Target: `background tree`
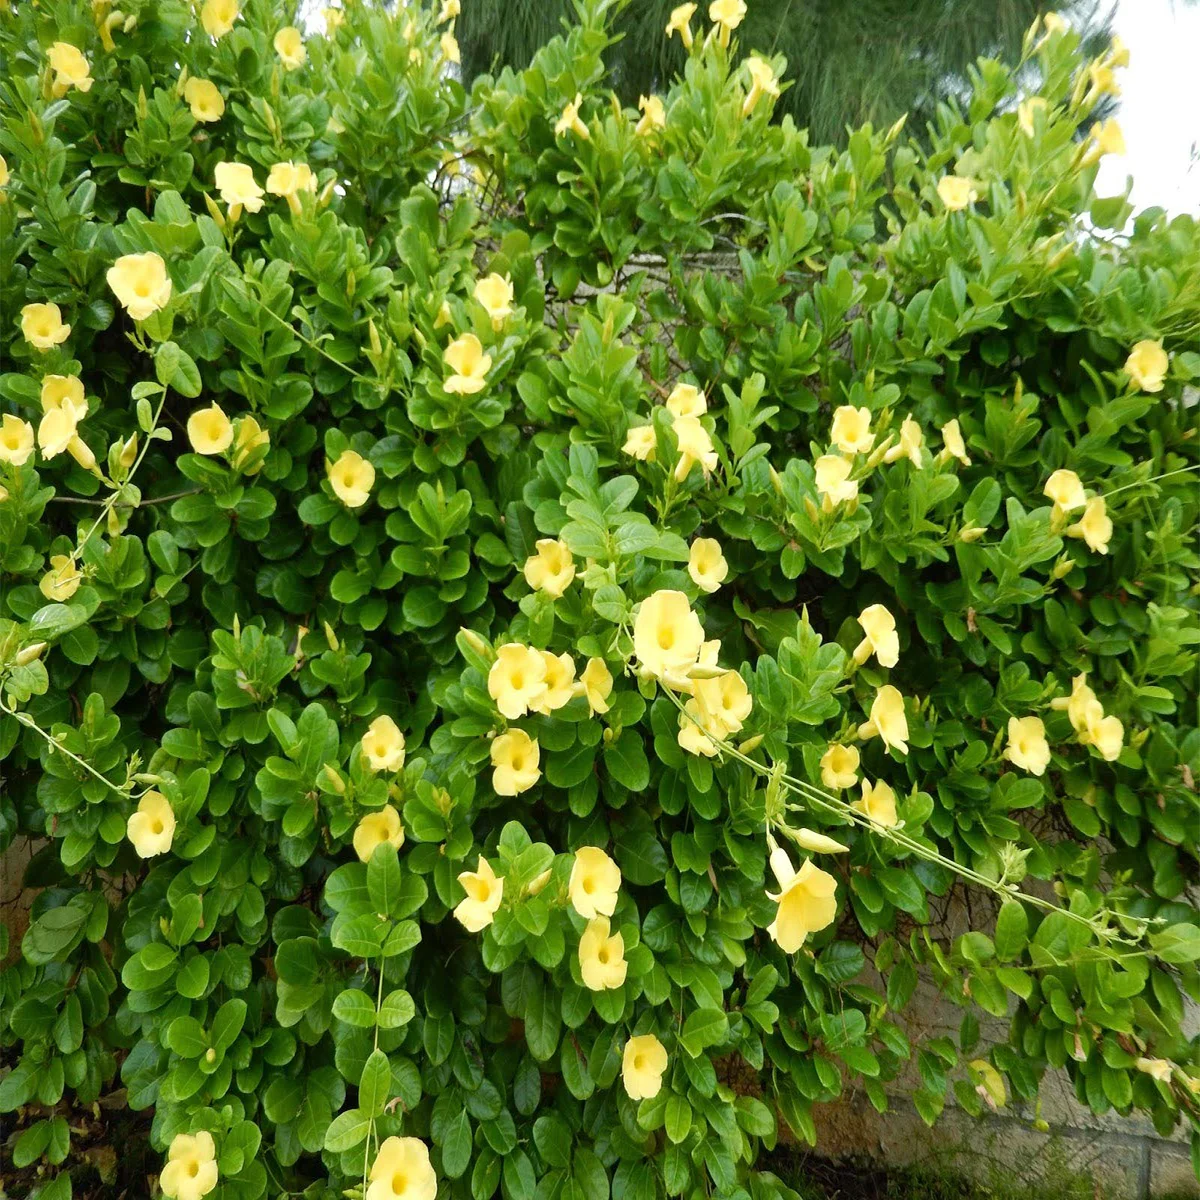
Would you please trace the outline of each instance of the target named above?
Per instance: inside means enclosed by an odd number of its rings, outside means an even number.
[[[1017,58],[1025,29],[1046,5],[1038,0],[777,0],[753,0],[738,35],[744,46],[786,54],[791,85],[776,108],[810,129],[812,142],[842,141],[845,128],[870,121],[880,128],[908,112],[910,130],[921,130],[939,99],[964,88],[967,68],[979,55]],[[463,0],[457,31],[462,50],[464,79],[505,66],[525,68],[538,47],[561,29],[563,18],[572,16],[572,0]],[[614,24],[623,37],[607,54],[616,88],[626,102],[635,103],[639,94],[658,89],[684,65],[681,40],[662,36],[668,17],[678,0],[640,0],[626,6]],[[1107,36],[1114,7],[1099,0],[1086,0],[1062,9],[1076,29],[1085,29],[1097,43]],[[706,18],[708,0],[698,4],[697,18]]]

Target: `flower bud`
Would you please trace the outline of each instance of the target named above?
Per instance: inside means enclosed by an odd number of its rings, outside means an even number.
[[[217,1055],[214,1047],[209,1047],[205,1053],[205,1061],[209,1064],[215,1063]]]
[[[204,200],[207,211],[214,222],[223,233],[226,228],[226,220],[219,207],[212,197],[205,193]]]
[[[324,777],[329,784],[338,795],[345,795],[346,788],[346,784],[334,766],[330,763],[325,763],[323,767],[323,773]]]
[[[489,643],[475,631],[463,626],[460,630],[460,637],[474,653],[489,661],[494,657],[493,651]]]
[[[980,539],[987,531],[987,527],[973,526],[968,526],[961,529],[958,534],[958,540],[965,543],[971,543]]]
[[[784,493],[782,480],[775,468],[769,465],[768,467],[770,480],[774,489],[781,498]]]
[[[323,628],[327,644],[330,651],[336,652],[341,648],[337,637],[332,627],[328,621],[323,621]]]
[[[33,644],[19,651],[16,657],[16,666],[23,666],[40,658],[47,645],[48,642],[42,641]]]
[[[136,460],[138,448],[138,437],[135,432],[122,444],[119,456],[119,464],[127,470],[131,469]]]
[[[813,522],[819,522],[821,513],[812,497],[805,496],[804,501],[804,505],[806,513]]]
[[[1052,572],[1052,579],[1059,580],[1065,577],[1072,569],[1074,565],[1073,561],[1070,556],[1064,554],[1055,565]]]

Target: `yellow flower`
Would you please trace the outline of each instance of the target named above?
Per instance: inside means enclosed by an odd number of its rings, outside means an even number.
[[[622,876],[618,866],[602,848],[586,846],[576,851],[569,882],[569,895],[575,911],[588,921],[598,916],[611,917],[617,905]]]
[[[590,990],[597,991],[619,988],[624,984],[627,972],[627,964],[624,958],[624,941],[620,933],[610,935],[610,923],[606,917],[597,917],[589,921],[579,943],[578,958],[583,982]]]
[[[447,30],[442,33],[440,39],[440,48],[444,59],[450,63],[461,63],[461,52],[457,41],[452,32]]]
[[[1088,502],[1081,480],[1075,472],[1063,468],[1052,473],[1044,486],[1043,494],[1054,503],[1055,516],[1061,516],[1082,507]]]
[[[285,197],[292,213],[297,214],[301,211],[300,192],[315,193],[317,181],[315,176],[307,164],[284,161],[273,165],[269,172],[265,188],[270,194]]]
[[[728,670],[714,678],[694,680],[693,702],[703,715],[706,730],[723,738],[727,734],[739,732],[752,711],[753,701],[746,684],[738,671]]]
[[[603,659],[596,657],[590,658],[575,687],[575,693],[585,695],[592,717],[609,711],[608,699],[613,689],[613,679]]]
[[[21,311],[21,327],[24,338],[37,349],[45,351],[64,342],[71,332],[71,325],[63,323],[60,308],[56,303],[32,303],[24,306]]]
[[[344,11],[340,8],[330,6],[323,8],[322,12],[325,24],[325,28],[327,36],[333,36],[343,24],[345,15]]]
[[[1126,145],[1121,127],[1115,118],[1109,118],[1093,125],[1090,131],[1088,147],[1083,159],[1084,165],[1091,165],[1106,155],[1123,156],[1126,152]]]
[[[0,420],[0,461],[19,468],[30,458],[35,446],[34,430],[29,423],[11,414],[5,414]]]
[[[45,413],[38,426],[38,445],[45,459],[52,459],[67,449],[77,432],[77,418],[74,408],[69,406],[60,406]]]
[[[814,464],[816,489],[822,497],[823,510],[830,513],[837,504],[854,499],[858,494],[858,483],[849,479],[852,465],[839,455],[822,455]]]
[[[780,85],[770,64],[761,58],[753,55],[748,57],[745,64],[751,80],[751,87],[744,100],[741,112],[743,117],[748,116],[752,113],[764,95],[775,97],[780,96]]]
[[[560,540],[547,538],[536,541],[536,553],[528,558],[524,566],[524,576],[530,588],[543,592],[555,599],[561,597],[576,575],[574,560],[568,547]]]
[[[488,690],[501,714],[509,720],[516,720],[541,703],[546,689],[546,660],[540,651],[517,643],[508,643],[499,647],[488,675]]]
[[[706,480],[718,464],[718,458],[709,435],[697,417],[693,416],[675,417],[673,429],[680,458],[673,473],[676,481],[681,482],[686,478],[695,464],[699,462]]]
[[[1043,775],[1051,759],[1051,752],[1046,738],[1044,725],[1041,719],[1035,716],[1021,718],[1011,717],[1008,722],[1008,742],[1003,756],[1018,767],[1028,771],[1037,776]]]
[[[770,854],[770,864],[779,886],[779,894],[767,893],[769,899],[779,904],[776,917],[768,928],[768,933],[784,952],[791,954],[799,950],[809,935],[820,931],[832,923],[836,916],[836,881],[833,876],[816,867],[811,860],[806,860],[798,872],[793,869],[789,855],[777,846]]]
[[[390,1136],[381,1144],[368,1176],[369,1181],[363,1200],[436,1200],[438,1185],[436,1175],[430,1161],[428,1149],[421,1140],[410,1137]]]
[[[493,768],[493,789],[499,796],[515,796],[533,787],[540,777],[540,748],[537,740],[531,737],[523,730],[514,728],[494,739],[491,744],[490,757]]]
[[[209,408],[195,410],[188,419],[187,430],[189,441],[194,451],[203,455],[218,455],[227,450],[233,441],[233,427],[229,419],[219,405],[214,402]]]
[[[90,73],[90,66],[86,57],[78,48],[69,43],[59,41],[54,43],[47,52],[47,60],[54,71],[53,92],[56,97],[62,97],[72,86],[85,93],[90,90],[94,81]]]
[[[231,30],[239,14],[239,8],[236,0],[205,0],[201,13],[201,23],[206,33],[215,39],[219,39]]]
[[[699,619],[691,609],[686,594],[672,590],[658,590],[641,603],[634,625],[634,650],[641,667],[652,675],[662,678],[668,674],[685,674],[695,664],[704,640],[704,631]]]
[[[88,408],[82,381],[79,377],[51,374],[43,377],[40,393],[40,401],[44,413],[56,408],[67,407],[72,411],[77,422],[83,420],[87,416]]]
[[[1156,393],[1162,390],[1166,374],[1169,368],[1169,357],[1163,348],[1161,340],[1141,340],[1134,345],[1124,365],[1124,370],[1135,387],[1145,392]]]
[[[375,480],[375,469],[370,462],[355,451],[345,449],[332,464],[327,459],[326,468],[328,479],[337,498],[347,507],[353,509],[363,506],[367,501]]]
[[[853,655],[855,663],[862,664],[874,653],[880,665],[889,668],[894,667],[898,663],[899,647],[895,618],[883,604],[873,604],[859,614],[858,620],[866,635],[856,648]]]
[[[720,544],[715,538],[696,538],[690,548],[688,572],[694,583],[704,592],[710,594],[716,592],[728,574],[728,565],[723,556]]]
[[[1098,699],[1086,680],[1086,671],[1074,676],[1072,683],[1072,692],[1070,697],[1056,697],[1050,701],[1051,708],[1059,711],[1066,710],[1075,732],[1085,736],[1089,723],[1089,712],[1093,706],[1102,713],[1102,708]]]
[[[218,88],[211,81],[191,76],[187,81],[184,88],[184,100],[189,106],[193,117],[196,121],[206,123],[218,121],[223,115],[225,110],[225,102]]]
[[[443,0],[437,19],[438,24],[457,18],[461,12],[461,7],[460,0]]]
[[[640,461],[654,461],[656,448],[656,434],[652,425],[647,424],[629,427],[622,451]]]
[[[545,689],[536,704],[530,704],[530,710],[546,716],[568,703],[574,694],[575,664],[570,654],[565,652],[557,656],[549,651],[533,651],[540,654],[545,665],[544,685]]]
[[[262,208],[264,192],[254,179],[252,168],[245,164],[233,162],[218,162],[215,168],[214,180],[222,200],[229,206],[230,221],[236,221],[242,208],[254,214]]]
[[[622,1082],[629,1097],[636,1102],[655,1097],[661,1089],[663,1075],[668,1064],[667,1051],[654,1034],[647,1034],[629,1038],[625,1046],[622,1063]]]
[[[7,162],[3,155],[0,155],[0,189],[7,187],[10,179],[10,175]]]
[[[1017,115],[1019,128],[1028,137],[1034,137],[1036,116],[1038,112],[1046,113],[1049,104],[1045,98],[1038,96],[1026,98],[1018,107]]]
[[[1043,16],[1042,20],[1047,35],[1059,35],[1064,34],[1069,31],[1070,27],[1067,21],[1056,12],[1048,12]]]
[[[821,778],[824,786],[832,790],[837,790],[852,787],[859,781],[857,773],[860,762],[860,753],[858,747],[830,744],[820,759]]]
[[[937,186],[937,193],[946,209],[950,211],[958,211],[966,208],[979,197],[972,179],[955,176],[943,176]]]
[[[1113,523],[1106,513],[1106,505],[1102,496],[1096,496],[1087,501],[1084,512],[1079,522],[1070,525],[1066,531],[1069,537],[1083,539],[1092,551],[1107,555],[1113,531]]]
[[[493,273],[477,282],[474,291],[474,299],[481,304],[488,314],[494,330],[499,331],[513,311],[514,290],[510,277]]]
[[[873,785],[865,779],[862,784],[862,799],[851,804],[852,808],[866,817],[875,824],[886,827],[895,827],[898,821],[894,790],[886,782],[878,781]]]
[[[159,1182],[162,1194],[175,1200],[198,1200],[215,1189],[218,1179],[215,1144],[211,1134],[205,1130],[192,1135],[180,1133],[174,1137],[168,1151],[168,1160],[160,1176]]]
[[[1106,95],[1117,97],[1121,96],[1121,88],[1117,80],[1112,66],[1104,60],[1097,60],[1088,65],[1089,84],[1089,96],[1093,99]]]
[[[502,901],[504,877],[497,877],[486,859],[480,855],[476,872],[464,871],[458,875],[458,881],[466,893],[465,897],[454,909],[455,918],[471,933],[478,933],[491,924]]]
[[[897,749],[901,754],[907,754],[908,726],[902,694],[892,685],[888,684],[878,689],[870,711],[868,722],[859,726],[858,735],[860,739],[866,740],[876,735],[880,736],[886,746]]]
[[[1113,36],[1109,53],[1106,57],[1105,62],[1111,68],[1119,68],[1128,67],[1130,62],[1130,53],[1128,47],[1119,36]]]
[[[64,602],[74,595],[81,583],[82,577],[73,557],[65,555],[51,555],[49,560],[51,569],[39,580],[39,589],[45,598],[53,602]]]
[[[492,365],[492,356],[483,352],[483,347],[474,333],[466,333],[451,342],[443,353],[443,359],[453,372],[444,382],[443,387],[447,393],[468,395],[478,393],[486,386],[486,376]]]
[[[131,318],[138,321],[146,319],[164,307],[171,299],[172,283],[164,261],[155,251],[122,256],[109,268],[106,277],[109,286]]]
[[[1138,1057],[1135,1062],[1135,1067],[1139,1072],[1147,1074],[1159,1082],[1170,1082],[1174,1065],[1168,1060],[1158,1058]]]
[[[252,462],[260,448],[269,447],[270,441],[269,432],[261,427],[253,416],[247,414],[237,419],[234,425],[234,447],[233,464],[234,468],[248,475],[255,475],[262,469],[263,461],[260,457],[256,462]]]
[[[1124,730],[1122,722],[1116,716],[1102,716],[1103,711],[1098,702],[1089,708],[1086,731],[1080,738],[1081,743],[1094,745],[1105,761],[1116,761],[1120,756],[1124,742]]]
[[[687,702],[678,722],[677,742],[684,751],[697,756],[714,757],[718,749],[714,738],[723,740],[724,732],[711,719],[695,698]]]
[[[721,46],[728,46],[731,32],[741,24],[747,12],[745,0],[713,0],[708,11],[709,19],[715,24],[719,26],[718,39]]]
[[[295,26],[287,26],[278,31],[273,41],[273,46],[282,64],[286,70],[295,70],[302,66],[306,60],[307,54],[301,33]]]
[[[888,448],[884,455],[884,461],[890,463],[902,458],[908,458],[916,468],[920,468],[922,464],[923,435],[919,426],[909,413],[904,419],[901,425],[899,440],[897,444]]]
[[[368,862],[378,846],[386,842],[398,850],[402,847],[405,837],[400,814],[392,805],[387,804],[380,810],[368,813],[359,820],[352,838],[353,847],[360,861]]]
[[[793,839],[801,848],[817,853],[846,853],[850,849],[846,845],[817,831],[804,827],[789,831]]]
[[[665,31],[665,35],[669,40],[675,33],[679,33],[684,49],[689,51],[693,44],[693,37],[690,27],[690,20],[697,10],[697,3],[684,3],[674,8],[671,13]]]
[[[582,94],[577,92],[575,98],[570,102],[566,104],[561,115],[554,128],[556,137],[568,132],[573,132],[584,140],[589,140],[590,134],[586,125],[579,116],[579,109],[583,101]]]
[[[707,411],[707,403],[703,391],[691,384],[679,383],[673,389],[666,401],[666,407],[674,417],[699,417]]]
[[[964,466],[971,466],[971,460],[966,451],[965,445],[961,430],[957,419],[952,419],[940,428],[944,448],[943,453],[958,460]]]
[[[146,792],[140,799],[137,810],[127,820],[127,836],[140,858],[150,858],[170,850],[176,825],[176,819],[170,804],[160,792],[153,790]]]
[[[869,452],[874,444],[875,436],[870,430],[871,415],[868,408],[845,405],[836,409],[833,416],[830,438],[840,452],[849,455]]]
[[[364,761],[371,772],[394,772],[402,769],[405,759],[405,737],[395,722],[389,715],[381,715],[374,719],[361,739],[361,747]]]
[[[68,441],[67,450],[79,465],[86,470],[92,471],[96,469],[96,458],[94,453],[88,445],[76,434]]]
[[[638,107],[642,114],[635,127],[635,134],[645,137],[651,135],[657,130],[665,129],[666,119],[665,109],[662,100],[657,96],[652,94],[649,96],[639,95]]]

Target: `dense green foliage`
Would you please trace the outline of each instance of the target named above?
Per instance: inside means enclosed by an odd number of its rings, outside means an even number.
[[[23,1112],[14,1165],[45,1165],[43,1200],[69,1197],[70,1113],[121,1086],[131,1108],[150,1111],[166,1187],[177,1197],[339,1196],[371,1179],[367,1200],[447,1198],[793,1196],[756,1162],[784,1131],[812,1140],[814,1110],[852,1082],[883,1107],[888,1085],[915,1058],[922,1116],[1034,1098],[1045,1070],[1064,1067],[1091,1108],[1200,1127],[1200,1044],[1180,1032],[1185,1002],[1200,997],[1196,690],[1200,226],[1147,211],[1093,193],[1097,157],[1120,133],[1088,130],[1119,61],[1086,63],[1071,32],[1031,29],[1016,67],[981,61],[968,98],[939,105],[928,148],[865,126],[834,152],[770,116],[784,60],[746,59],[753,40],[711,38],[702,12],[686,67],[641,118],[606,91],[609,0],[578,0],[576,25],[520,72],[456,83],[448,13],[350,6],[300,53],[279,4],[168,0],[51,0],[0,14],[0,848],[30,848],[31,921],[0,975],[0,1113]],[[897,1017],[924,978],[964,1008],[960,1036],[910,1044]],[[580,879],[586,857],[609,899],[614,943]],[[660,1078],[629,1044],[651,1034],[666,1055]],[[1011,1020],[1006,1044],[980,1043],[981,1014]],[[1040,102],[1017,105],[1028,77],[1041,78]]]

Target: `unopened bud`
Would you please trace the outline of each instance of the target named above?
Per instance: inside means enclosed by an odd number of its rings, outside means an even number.
[[[1070,556],[1064,554],[1055,565],[1052,572],[1052,579],[1059,580],[1065,577],[1073,568],[1074,564]]]
[[[210,1047],[205,1051],[205,1061],[210,1064],[214,1063],[217,1057],[215,1049],[216,1048]]]
[[[164,917],[159,917],[159,927],[164,937],[169,937],[171,928],[170,922]]]
[[[123,443],[120,451],[119,458],[120,465],[127,470],[131,469],[136,460],[138,448],[138,437],[135,432]]]
[[[865,465],[865,470],[869,472],[879,466],[884,460],[895,439],[895,434],[889,434],[886,438],[874,448]]]
[[[763,740],[764,735],[758,734],[747,739],[738,744],[737,748],[740,753],[745,754],[749,754],[759,746]]]
[[[382,346],[378,331],[373,319],[370,319],[368,323],[369,341],[372,354],[378,357],[382,352]]]
[[[222,213],[220,208],[208,193],[204,193],[204,200],[207,211],[214,222],[223,233],[226,227],[226,222],[225,217]]]
[[[334,766],[329,763],[325,763],[323,769],[323,774],[325,779],[338,795],[343,795],[347,789],[344,781]]]
[[[965,543],[971,543],[980,539],[987,531],[986,527],[976,526],[968,526],[961,529],[958,534],[958,540]]]
[[[527,888],[528,895],[535,896],[539,894],[550,880],[552,876],[552,869],[547,869],[530,882]]]
[[[1132,735],[1129,740],[1130,747],[1134,750],[1139,750],[1145,744],[1150,732],[1148,728],[1143,728]]]
[[[336,652],[341,648],[337,637],[332,627],[328,621],[323,621],[323,628],[327,644],[330,651]]]
[[[148,115],[148,103],[144,88],[139,87],[138,99],[136,105],[136,114],[140,120],[145,120]]]
[[[68,452],[83,469],[94,472],[97,464],[95,455],[89,446],[77,435],[73,435],[67,447]]]
[[[769,476],[773,487],[777,494],[782,497],[784,493],[782,480],[778,473],[773,466],[768,465]]]
[[[459,635],[462,640],[472,652],[490,661],[493,656],[492,647],[475,631],[463,626]]]
[[[232,632],[235,639],[240,640],[241,632],[240,617],[235,613],[232,624]]]
[[[813,522],[819,522],[821,513],[812,497],[805,496],[804,501],[804,505],[806,513]]]
[[[42,641],[33,644],[19,651],[16,657],[16,666],[23,666],[40,658],[47,645],[46,641]]]

